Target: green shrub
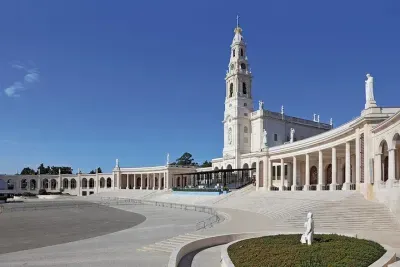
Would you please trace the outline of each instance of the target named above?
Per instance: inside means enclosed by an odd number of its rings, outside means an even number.
[[[43,188],[39,190],[38,195],[47,195],[47,193],[46,189],[43,189]]]
[[[233,263],[237,267],[273,267],[277,266],[288,267],[325,267],[329,266],[366,267],[370,265],[381,257],[386,252],[384,248],[377,243],[371,241],[349,237],[336,235],[315,235],[313,244],[310,246],[300,243],[300,239],[301,235],[278,235],[274,236],[268,236],[240,241],[232,245],[228,249],[228,253]]]
[[[0,201],[7,201],[7,196],[0,196]]]

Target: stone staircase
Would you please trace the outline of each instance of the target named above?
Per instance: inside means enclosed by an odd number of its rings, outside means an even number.
[[[192,242],[201,239],[205,238],[208,236],[203,236],[187,233],[189,234],[181,235],[177,236],[163,241],[148,245],[136,250],[143,252],[154,251],[169,253],[170,253],[176,248],[186,243]]]
[[[388,231],[400,233],[400,226],[395,217],[386,206],[380,203],[365,200],[361,194],[355,193],[344,199],[337,201],[323,201],[312,207],[302,207],[297,211],[292,213],[285,219],[280,222],[277,222],[275,226],[298,228],[304,228],[304,224],[307,212],[311,211],[314,215],[314,221],[316,229],[340,229],[352,231]]]

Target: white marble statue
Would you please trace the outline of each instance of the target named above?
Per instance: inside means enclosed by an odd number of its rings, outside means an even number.
[[[119,165],[119,161],[120,160],[116,159],[116,163],[115,167],[117,167],[118,169]]]
[[[281,115],[284,115],[284,106],[282,104],[281,109]]]
[[[307,220],[304,225],[305,225],[306,230],[304,234],[302,235],[301,240],[300,240],[302,244],[306,244],[311,245],[313,241],[314,230],[314,226],[313,215],[310,211],[307,215]]]
[[[259,110],[263,110],[264,106],[264,102],[260,100],[259,103]]]
[[[316,122],[316,114],[314,112],[313,117],[313,121]]]
[[[290,133],[290,143],[293,143],[294,142],[294,138],[295,130],[294,128],[291,128]]]
[[[317,122],[320,122],[320,115],[317,115]]]
[[[264,128],[263,133],[263,143],[264,147],[267,147],[268,146],[267,141],[267,132]]]
[[[333,120],[334,119],[330,118],[330,126],[333,126]]]
[[[167,160],[166,165],[169,165],[169,158],[170,156],[168,152],[167,155]]]
[[[375,101],[374,99],[373,86],[373,77],[369,74],[366,75],[367,79],[365,82],[366,98],[366,102]]]

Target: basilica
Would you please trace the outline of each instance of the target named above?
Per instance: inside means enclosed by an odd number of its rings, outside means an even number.
[[[212,167],[206,168],[189,167],[166,164],[162,166],[132,168],[121,167],[117,159],[111,173],[84,174],[79,172],[74,175],[0,175],[0,194],[30,192],[36,194],[41,187],[51,192],[61,191],[74,195],[83,196],[113,190],[168,190],[174,187],[194,186],[193,181],[184,174],[202,173],[221,170],[236,170],[240,169],[251,170],[251,174],[254,178],[256,190],[275,191],[305,191],[316,190],[323,191],[348,190],[357,190],[369,199],[379,199],[383,201],[386,196],[400,192],[400,107],[384,107],[377,104],[374,97],[374,79],[368,73],[365,82],[365,106],[360,108],[359,116],[338,127],[333,127],[332,119],[327,123],[320,122],[318,114],[311,120],[286,115],[283,105],[280,111],[276,112],[265,109],[261,100],[255,108],[252,96],[252,75],[247,55],[247,49],[241,26],[236,25],[231,45],[229,63],[225,78],[225,110],[223,115],[224,141],[221,158],[212,159]]]

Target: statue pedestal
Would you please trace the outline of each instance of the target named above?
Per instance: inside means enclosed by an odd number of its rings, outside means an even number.
[[[329,190],[332,191],[336,191],[336,184],[330,184],[330,186]]]
[[[375,100],[371,100],[367,102],[366,101],[365,108],[366,109],[368,109],[373,107],[377,107],[376,101]]]
[[[322,191],[324,186],[325,185],[319,184],[318,184],[316,189],[318,190],[316,191]]]

